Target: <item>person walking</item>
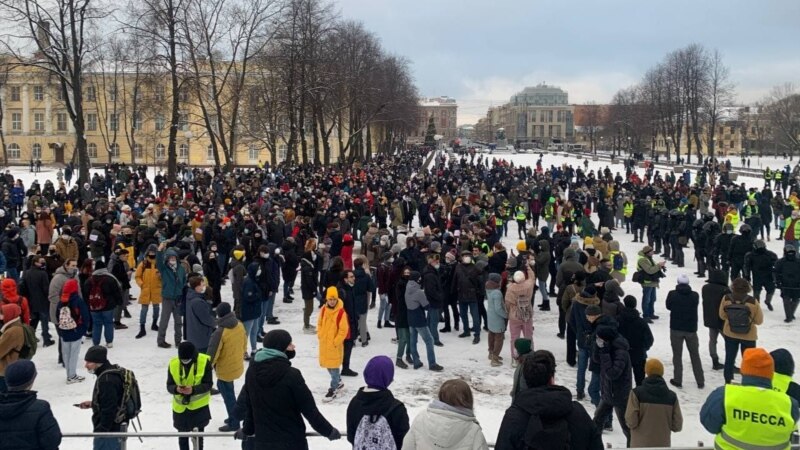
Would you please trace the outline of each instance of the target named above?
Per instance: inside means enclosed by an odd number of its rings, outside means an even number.
[[[683,364],[682,359],[684,342],[689,352],[695,379],[698,388],[702,389],[705,383],[704,374],[699,353],[699,342],[697,334],[698,320],[699,294],[691,289],[689,277],[685,274],[680,274],[677,279],[678,283],[675,290],[669,292],[666,301],[666,307],[670,312],[670,339],[672,348],[674,375],[669,384],[681,389],[683,377]]]
[[[490,363],[492,367],[498,367],[503,365],[501,355],[508,316],[505,307],[503,295],[500,289],[502,278],[500,274],[496,273],[490,273],[486,283],[487,311],[487,322],[489,346],[488,347]]]
[[[746,349],[756,347],[757,336],[757,327],[763,323],[763,312],[759,303],[750,295],[751,285],[743,278],[735,278],[730,285],[731,293],[724,296],[720,305],[719,316],[724,322],[722,331],[725,341],[725,349],[724,378],[727,385],[733,380],[733,370],[736,359],[736,355],[740,350],[743,354]]]
[[[525,360],[523,367],[523,374],[528,387],[520,392],[514,397],[511,407],[507,409],[502,420],[494,448],[498,450],[527,450],[533,442],[544,448],[558,448],[567,443],[571,450],[601,450],[603,446],[601,434],[584,408],[580,403],[572,401],[572,395],[567,388],[555,384],[555,374],[556,364],[553,354],[545,350],[538,350]]]
[[[410,350],[413,362],[414,369],[418,369],[423,366],[417,348],[417,342],[420,337],[425,342],[429,370],[438,372],[444,369],[436,363],[434,344],[425,314],[425,309],[428,305],[427,298],[420,285],[421,277],[421,273],[412,271],[409,277],[408,283],[405,290],[404,301],[406,303],[410,336]]]
[[[303,319],[303,332],[306,334],[316,334],[316,328],[310,324],[310,319],[311,315],[314,310],[314,301],[317,297],[319,286],[319,282],[322,265],[322,258],[317,249],[317,243],[316,239],[308,239],[305,244],[305,250],[300,261],[301,294],[304,302]],[[378,328],[380,328],[380,316],[379,319],[379,324]]]
[[[217,376],[217,387],[224,401],[228,417],[224,426],[219,428],[220,432],[237,431],[240,426],[240,419],[235,414],[236,394],[234,382],[241,377],[244,372],[243,356],[247,351],[247,338],[244,326],[236,317],[229,303],[223,301],[217,308],[217,327],[212,334],[209,343],[208,354],[211,358],[210,362]]]
[[[352,444],[354,449],[381,448],[402,448],[404,438],[409,430],[409,418],[405,405],[394,397],[389,389],[394,377],[394,367],[392,359],[382,355],[371,358],[365,367],[363,373],[366,387],[360,388],[348,405],[346,418],[347,428],[347,440]],[[391,442],[386,440],[389,436],[376,436],[383,428],[381,418],[385,421],[391,434],[392,447]],[[379,438],[379,442],[367,440],[371,438]]]
[[[727,384],[716,389],[707,397],[700,411],[700,422],[709,433],[715,434],[715,447],[720,449],[765,448],[789,448],[792,434],[795,429],[800,412],[797,401],[782,392],[773,391],[774,359],[763,348],[748,348],[744,350],[741,367],[742,385]]]
[[[88,306],[91,313],[93,327],[92,334],[92,341],[95,346],[99,344],[104,336],[108,348],[113,347],[114,331],[113,315],[116,306],[122,303],[122,291],[116,278],[109,273],[103,260],[96,260],[95,269],[85,284],[88,295]]]
[[[474,415],[474,402],[472,392],[469,386],[465,381],[458,379],[453,379],[444,382],[439,390],[437,398],[432,401],[426,409],[417,415],[403,441],[402,450],[432,449],[471,450],[487,450],[488,446],[480,425]]]
[[[763,302],[771,312],[773,310],[772,301],[776,285],[774,280],[775,266],[778,259],[775,253],[766,249],[766,245],[763,240],[759,239],[753,243],[753,250],[747,253],[744,258],[744,269],[743,267],[744,278],[752,280],[753,290],[755,300],[762,301],[760,296],[762,289],[766,291],[766,296]]]
[[[13,363],[6,368],[6,382],[8,386],[8,392],[0,395],[0,442],[0,447],[9,449],[22,450],[58,450],[62,440],[61,430],[48,402],[37,398],[37,392],[32,390],[37,374],[36,365],[30,360],[20,360]]]
[[[671,433],[676,433],[682,431],[683,419],[679,401],[676,394],[668,388],[663,376],[664,368],[660,360],[652,358],[645,363],[645,371],[646,377],[642,385],[634,389],[629,396],[625,416],[625,420],[631,432],[630,448],[638,448],[671,447]]]
[[[88,329],[91,322],[89,308],[79,294],[80,290],[77,279],[68,279],[64,286],[61,297],[61,301],[57,313],[59,320],[56,324],[57,329],[60,336],[63,359],[67,375],[66,384],[72,384],[84,381],[85,377],[77,375],[77,367],[82,340]]]
[[[358,256],[353,263],[354,268],[353,273],[354,277],[353,292],[356,313],[358,318],[358,326],[359,338],[362,347],[366,347],[369,343],[369,334],[367,326],[367,318],[372,292],[376,289],[370,272],[367,260],[365,256]]]
[[[173,248],[168,249],[166,240],[157,247],[156,260],[156,265],[161,275],[162,288],[161,293],[163,308],[158,326],[157,345],[161,348],[170,348],[171,344],[165,342],[167,330],[171,317],[173,320],[175,345],[180,344],[182,335],[182,320],[180,306],[183,294],[183,289],[187,280],[187,272],[183,265],[179,263],[177,251]]]
[[[161,275],[156,263],[157,247],[151,244],[147,249],[145,256],[136,268],[135,275],[135,280],[140,289],[138,302],[141,306],[139,319],[140,329],[135,338],[140,339],[146,335],[146,320],[151,304],[152,306],[152,318],[151,331],[158,331],[158,324],[162,298],[162,286]]]
[[[319,345],[319,362],[321,367],[327,369],[331,378],[330,386],[323,401],[328,402],[333,401],[345,386],[341,381],[341,367],[344,356],[345,346],[345,341],[350,338],[350,327],[348,318],[336,287],[331,286],[326,291],[326,304],[319,310],[317,326],[317,334]]]
[[[257,352],[245,375],[245,383],[237,400],[237,409],[243,421],[242,428],[235,434],[237,438],[247,437],[246,445],[252,443],[250,448],[284,450],[305,450],[309,449],[306,434],[306,421],[316,432],[330,440],[338,440],[341,436],[340,432],[328,422],[318,409],[313,397],[299,369],[292,367],[291,362],[296,353],[296,347],[287,331],[280,329],[273,329],[266,334],[263,340],[264,348]],[[337,300],[334,310],[342,310],[338,297],[331,297]],[[320,310],[320,318],[325,315]]]
[[[599,364],[599,371],[601,390],[601,397],[600,402],[595,411],[593,420],[598,428],[603,428],[608,420],[609,413],[613,410],[616,414],[627,442],[627,446],[630,446],[630,431],[625,421],[625,414],[632,383],[631,366],[629,352],[629,345],[625,338],[619,335],[616,327],[610,324],[600,324],[595,334],[596,348],[592,357],[595,363]]]
[[[123,378],[112,373],[115,368],[107,359],[107,348],[99,345],[95,345],[87,350],[84,358],[86,370],[97,377],[92,392],[92,399],[78,404],[79,409],[92,409],[93,432],[122,432],[121,423],[117,423],[117,414],[123,398],[124,387]],[[93,450],[119,450],[121,446],[120,438],[106,437],[94,437]]]
[[[800,260],[797,256],[797,248],[793,245],[787,244],[784,249],[784,256],[775,263],[774,274],[776,286],[781,290],[781,295],[783,303],[785,317],[784,322],[789,323],[795,320],[795,313],[800,302],[800,268]]]
[[[712,370],[721,370],[725,367],[720,361],[717,350],[717,342],[724,326],[724,322],[720,317],[719,312],[722,299],[731,292],[728,286],[728,276],[727,272],[717,269],[709,269],[709,277],[701,291],[704,326],[708,329],[709,335],[708,347],[712,362]]]
[[[178,355],[169,361],[166,389],[172,397],[173,425],[178,432],[204,431],[211,418],[210,407],[211,389],[213,385],[212,370],[209,356],[203,353],[199,353],[191,341],[183,341],[178,347]],[[189,437],[178,437],[179,450],[189,450]],[[199,450],[203,449],[203,438],[199,438]]]

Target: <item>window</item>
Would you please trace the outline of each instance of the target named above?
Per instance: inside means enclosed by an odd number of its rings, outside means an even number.
[[[41,112],[36,112],[38,113],[34,113],[34,130],[38,132],[43,132],[45,128],[44,123],[44,118],[45,114]]]
[[[166,155],[165,146],[162,144],[158,144],[156,147],[156,158],[157,160],[161,160],[165,159]]]
[[[34,100],[39,101],[43,101],[44,99],[44,90],[43,86],[37,85],[38,86],[34,86],[33,90],[34,94]]]
[[[189,98],[188,90],[184,88],[183,89],[179,89],[179,101],[182,102],[188,102]]]
[[[117,93],[117,88],[116,86],[112,86],[109,90],[109,100],[112,101],[116,101]]]
[[[143,97],[141,91],[140,87],[136,86],[134,89],[133,97],[135,102],[137,102],[141,101]]]
[[[259,150],[256,146],[255,144],[250,144],[248,147],[248,156],[250,161],[258,161],[259,157]]]
[[[118,131],[119,119],[118,114],[111,114],[109,117],[109,127],[110,131]]]
[[[209,121],[212,132],[217,135],[219,134],[219,126],[218,117],[214,115],[215,116],[209,116]]]
[[[735,148],[735,141],[731,140],[730,143],[730,148]]]
[[[188,158],[189,148],[188,144],[180,144],[178,157],[182,159],[186,159]]]
[[[207,161],[215,161],[213,145],[209,145],[207,148]]]
[[[93,143],[89,143],[87,147],[88,154],[90,158],[97,158],[97,145]]]
[[[87,132],[88,131],[96,131],[97,129],[97,122],[98,118],[97,114],[93,113],[89,113],[91,114],[87,114],[86,125]]]
[[[142,117],[141,113],[137,113],[134,117],[132,122],[132,126],[133,130],[141,130],[142,128]]]
[[[11,127],[12,131],[19,132],[23,131],[22,130],[22,113],[18,112],[15,112],[11,114]]]
[[[31,157],[34,159],[41,159],[42,157],[42,149],[41,144],[37,143],[36,143],[32,145],[32,153]]]
[[[112,158],[118,159],[120,156],[120,149],[119,144],[115,143],[112,143],[109,149],[109,152]]]
[[[56,119],[57,131],[67,131],[67,114],[65,113],[57,113],[56,115]]]
[[[553,122],[553,112],[552,110],[548,110],[548,122]]]
[[[134,156],[136,159],[140,159],[140,160],[144,158],[143,149],[142,145],[138,143],[134,145]]]
[[[278,161],[282,161],[286,160],[287,154],[287,145],[285,144],[281,144],[278,149]]]
[[[157,101],[163,101],[165,96],[165,91],[164,86],[155,86],[153,92],[154,100]]]
[[[19,145],[15,143],[11,143],[13,144],[9,144],[7,148],[8,158],[11,159],[17,160],[21,159],[21,153]]]
[[[10,101],[12,101],[17,102],[21,100],[21,90],[19,86],[11,86],[10,89]]]
[[[179,121],[178,125],[180,130],[183,131],[188,131],[189,128],[188,115],[186,112],[180,112],[179,115]]]
[[[155,129],[156,131],[160,131],[164,129],[165,125],[165,118],[163,114],[158,114],[155,119]]]
[[[96,101],[96,90],[95,86],[89,86],[87,87],[86,96],[86,100],[89,101]]]
[[[57,96],[57,100],[60,101],[64,101],[64,93],[63,89],[59,86],[57,87],[56,88]]]

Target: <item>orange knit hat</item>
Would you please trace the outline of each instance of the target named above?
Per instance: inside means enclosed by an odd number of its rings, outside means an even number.
[[[744,351],[741,367],[741,374],[744,376],[754,376],[768,379],[772,379],[774,372],[774,361],[771,355],[763,348],[751,348]]]

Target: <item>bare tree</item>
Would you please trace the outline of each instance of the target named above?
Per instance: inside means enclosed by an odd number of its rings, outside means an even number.
[[[13,58],[17,64],[43,71],[53,77],[59,85],[65,105],[75,130],[75,152],[79,165],[79,182],[88,181],[90,164],[86,143],[83,92],[86,56],[93,50],[89,44],[87,37],[97,21],[105,17],[106,13],[96,0],[0,0],[0,14],[11,24],[4,39],[0,39],[0,43]],[[29,53],[32,49],[36,50],[32,57]],[[20,42],[23,47],[16,47]]]
[[[774,87],[767,98],[765,105],[765,111],[774,130],[774,137],[777,145],[785,150],[791,155],[797,154],[800,150],[800,95],[793,84],[788,83]]]
[[[715,134],[723,106],[730,106],[734,100],[734,86],[730,81],[728,67],[724,65],[721,53],[716,49],[708,58],[707,64],[708,74],[707,82],[708,86],[707,97],[705,103],[705,108],[707,116],[707,129],[708,157],[715,158]]]
[[[4,167],[8,165],[8,160],[7,147],[5,137],[5,131],[3,127],[4,121],[4,113],[5,109],[4,102],[4,96],[0,94],[0,148],[2,151],[3,163]],[[6,95],[8,95],[8,84],[10,68],[11,66],[6,55],[0,55],[0,90],[6,89]]]

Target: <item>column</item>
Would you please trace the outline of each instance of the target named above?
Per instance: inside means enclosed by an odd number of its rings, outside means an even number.
[[[25,134],[29,134],[31,130],[31,118],[30,107],[29,90],[29,86],[26,84],[21,87],[22,118],[22,132]]]

